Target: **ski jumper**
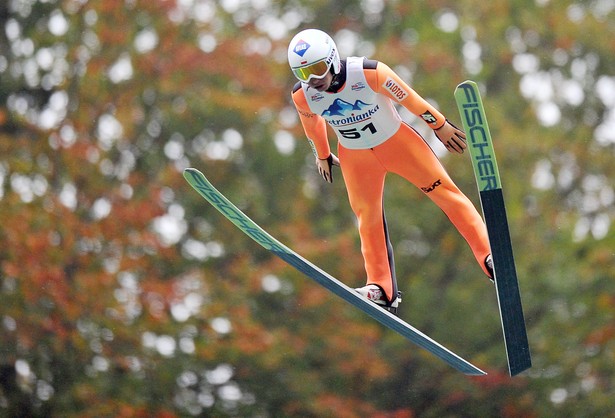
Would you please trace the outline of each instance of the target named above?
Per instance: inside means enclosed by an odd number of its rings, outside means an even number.
[[[445,117],[411,88],[385,64],[360,57],[350,57],[341,65],[347,79],[337,92],[320,92],[303,83],[296,83],[292,96],[306,135],[317,158],[326,159],[331,153],[327,135],[327,123],[332,127],[338,138],[338,156],[351,207],[357,219],[368,284],[376,284],[384,290],[390,302],[396,297],[397,291],[392,248],[388,235],[383,205],[384,182],[387,173],[398,174],[419,188],[440,207],[467,242],[483,271],[488,275],[484,262],[490,250],[486,228],[481,217],[472,203],[453,182],[430,147],[416,131],[402,120],[394,105],[398,103],[422,119],[433,129],[441,127],[446,121]]]

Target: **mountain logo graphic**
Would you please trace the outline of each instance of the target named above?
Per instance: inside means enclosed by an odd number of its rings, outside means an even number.
[[[340,117],[348,116],[353,114],[353,112],[360,111],[372,105],[368,104],[360,100],[356,100],[353,104],[347,102],[341,99],[336,99],[322,114],[323,117],[342,116]]]

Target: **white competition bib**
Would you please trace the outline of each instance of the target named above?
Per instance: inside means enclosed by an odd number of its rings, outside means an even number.
[[[314,89],[309,88],[307,84],[302,83],[307,102],[312,112],[322,116],[335,131],[340,142],[345,148],[354,149],[367,149],[372,148],[384,142],[397,132],[401,123],[401,119],[391,100],[385,96],[377,93],[371,89],[365,78],[362,57],[348,57],[346,65],[346,82],[342,90],[336,93],[320,92]]]

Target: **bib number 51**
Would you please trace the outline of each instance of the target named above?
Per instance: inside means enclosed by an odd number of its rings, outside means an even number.
[[[360,130],[356,128],[348,129],[341,129],[338,131],[344,138],[351,139],[358,139],[362,136],[362,132],[368,131],[372,134],[376,134],[377,130],[373,123],[369,123],[361,128]]]

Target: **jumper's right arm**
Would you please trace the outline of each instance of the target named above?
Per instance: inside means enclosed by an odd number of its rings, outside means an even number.
[[[321,116],[314,113],[310,110],[303,90],[298,82],[292,92],[292,99],[297,111],[305,133],[312,150],[315,156],[319,172],[328,183],[333,181],[331,169],[333,165],[340,165],[336,156],[332,154],[328,140],[326,122]]]
[[[321,116],[311,112],[309,107],[303,90],[300,83],[296,84],[292,94],[292,99],[297,111],[305,133],[315,156],[319,159],[326,159],[331,153],[327,135],[326,121]]]
[[[444,115],[428,102],[413,89],[402,80],[392,69],[385,64],[378,62],[375,71],[366,71],[366,77],[373,89],[379,93],[383,94],[403,106],[417,116],[421,117],[434,131],[438,138],[450,152],[463,153],[466,146],[466,138],[464,132],[460,130],[444,117]]]

